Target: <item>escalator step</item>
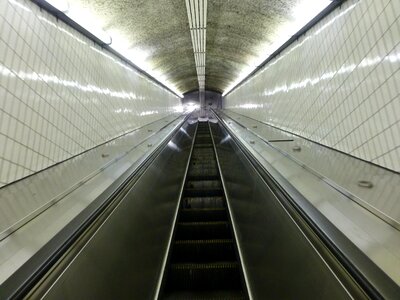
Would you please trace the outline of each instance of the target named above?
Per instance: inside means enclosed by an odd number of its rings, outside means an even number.
[[[182,209],[180,215],[179,220],[182,222],[189,222],[210,221],[227,221],[227,212],[225,208],[202,208],[200,209],[191,208],[187,209]]]
[[[188,197],[213,196],[222,196],[223,194],[222,184],[220,180],[200,180],[198,181],[188,181],[185,188],[184,193],[184,195]]]
[[[213,239],[229,239],[232,235],[229,226],[229,222],[219,221],[215,221],[213,222],[178,222],[176,230],[176,240],[190,240]]]
[[[211,140],[211,137],[209,133],[203,132],[205,133],[201,132],[203,133],[199,133],[196,135],[196,139],[195,139],[196,141],[203,140]]]
[[[213,147],[212,143],[204,143],[206,144],[195,143],[194,146],[194,148],[206,148],[213,149]]]
[[[216,160],[214,156],[208,155],[203,155],[197,154],[192,156],[191,163],[196,162],[196,163],[205,164],[212,163],[210,162],[216,163]]]
[[[206,160],[210,159],[211,161],[211,159],[215,161],[215,159],[214,155],[212,155],[208,153],[200,153],[196,152],[198,153],[192,153],[192,159],[208,159]]]
[[[193,158],[191,161],[190,165],[191,167],[194,166],[199,165],[204,167],[211,166],[217,167],[216,160],[212,157],[207,157],[201,158],[202,157],[198,158]]]
[[[202,137],[200,138],[196,138],[195,143],[195,145],[202,144],[212,144],[212,139],[210,137],[204,138],[206,137]]]
[[[198,181],[187,181],[186,188],[189,189],[220,189],[222,188],[222,184],[220,180],[202,180]]]
[[[196,294],[189,291],[176,291],[165,295],[163,299],[190,300],[243,300],[248,299],[243,291],[237,290],[217,290],[213,291],[196,291]]]
[[[184,196],[187,197],[214,197],[219,196],[219,197],[223,196],[223,192],[222,188],[211,188],[209,189],[185,189],[184,192]]]
[[[221,208],[225,207],[225,199],[222,197],[184,197],[183,200],[182,204],[183,208]]]
[[[169,282],[168,286],[176,290],[221,290],[225,289],[236,290],[241,289],[240,265],[236,262],[219,262],[217,263],[179,263],[171,264],[169,272]]]
[[[210,149],[204,148],[200,148],[196,149],[193,149],[192,155],[209,155],[214,156],[214,152],[213,148],[208,148]]]
[[[211,160],[215,162],[215,159],[213,155],[205,154],[197,154],[192,156],[192,160],[197,161],[201,161],[202,163],[206,163],[210,161]]]
[[[213,166],[216,165],[216,161],[214,157],[206,155],[204,156],[197,155],[199,156],[192,157],[191,164],[189,165],[200,165],[204,166],[211,165]]]
[[[188,174],[193,175],[211,175],[215,176],[216,174],[218,177],[218,172],[217,165],[205,166],[199,164],[197,165],[191,165],[188,171]],[[216,178],[219,179],[219,178],[220,177]]]
[[[203,174],[199,172],[188,172],[188,176],[187,179],[192,181],[197,180],[214,180],[219,178],[218,171],[216,170],[213,172],[204,172],[204,174]]]
[[[198,160],[192,160],[189,165],[189,168],[197,170],[201,168],[202,169],[208,169],[212,171],[215,170],[217,170],[217,164],[216,162],[211,160],[206,163],[199,162]]]
[[[204,262],[232,261],[236,260],[234,247],[234,243],[232,239],[215,239],[213,240],[186,240],[176,241],[174,245],[172,258],[172,262],[176,263],[179,262],[189,262],[193,263]]]

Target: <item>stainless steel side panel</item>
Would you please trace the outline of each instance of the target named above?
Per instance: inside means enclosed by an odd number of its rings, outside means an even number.
[[[46,299],[149,299],[154,298],[157,288],[158,281],[167,249],[184,178],[196,124],[190,125],[188,121],[155,160],[115,210],[59,278],[44,297]]]
[[[288,214],[272,192],[234,143],[228,134],[217,125],[212,125],[215,143],[228,202],[247,282],[251,296],[255,299],[351,299],[351,297],[308,240]]]

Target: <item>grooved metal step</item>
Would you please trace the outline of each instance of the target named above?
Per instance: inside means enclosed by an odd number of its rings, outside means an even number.
[[[236,260],[235,254],[234,243],[232,239],[214,239],[210,240],[181,240],[175,242],[173,251],[172,262],[192,262],[190,263],[199,262],[209,262],[232,261]]]
[[[194,146],[195,150],[197,148],[206,148],[213,149],[213,147],[212,143],[207,143],[205,144],[195,144]]]
[[[213,208],[211,207],[218,208],[224,208],[225,206],[225,201],[223,197],[221,196],[212,196],[210,197],[184,197],[182,203],[182,207],[185,208]]]
[[[196,166],[193,166],[189,169],[188,174],[189,177],[188,180],[192,180],[191,177],[199,177],[203,176],[204,177],[210,176],[214,179],[213,180],[220,178],[219,177],[217,166],[204,167],[200,165]]]
[[[182,222],[188,222],[211,221],[227,221],[227,213],[225,208],[190,208],[186,209],[182,209],[180,214],[179,221]]]
[[[188,173],[188,175],[187,179],[190,180],[214,180],[218,178],[218,171],[216,170],[212,172],[192,172]]]
[[[169,275],[170,285],[178,290],[190,290],[203,289],[206,285],[209,290],[219,290],[224,289],[237,290],[241,288],[240,265],[236,262],[219,262],[217,263],[177,263],[171,264],[170,272]]]
[[[223,191],[221,182],[218,180],[201,180],[199,181],[188,181],[186,185],[186,187],[184,191],[184,195],[188,197],[209,196],[207,197],[214,196],[221,196],[223,195]]]
[[[205,154],[196,154],[198,155],[193,155],[191,162],[195,161],[200,162],[203,164],[205,164],[211,161],[214,163],[216,163],[216,161],[213,155]]]
[[[223,196],[223,192],[222,188],[215,188],[201,189],[197,189],[194,188],[190,189],[185,189],[184,192],[184,196],[187,197],[221,197]]]
[[[200,239],[222,239],[231,238],[231,232],[229,227],[229,223],[225,221],[215,221],[211,222],[178,222],[176,230],[176,239],[178,240],[193,239],[191,240]]]
[[[200,158],[206,157],[215,160],[214,153],[206,151],[203,150],[209,150],[206,148],[200,148],[195,150],[198,150],[194,153],[192,153],[192,160],[195,159],[197,158],[195,157],[202,157]]]
[[[188,291],[174,291],[169,294],[165,295],[164,299],[173,300],[206,300],[204,299],[211,300],[242,300],[247,299],[246,294],[242,291],[238,290],[234,291],[230,290],[216,290],[214,291],[196,291],[195,293]]]
[[[212,155],[206,154],[202,154],[198,153],[200,154],[193,155],[191,162],[196,161],[198,161],[202,163],[202,164],[206,164],[209,160],[214,161],[212,162],[216,163],[216,160],[214,156]]]
[[[215,161],[209,161],[204,162],[197,160],[192,160],[192,161],[189,166],[190,169],[195,168],[202,168],[214,170],[217,170],[217,165]]]
[[[222,184],[220,180],[202,180],[198,181],[197,180],[193,181],[188,181],[186,185],[186,189],[212,189],[217,188],[221,189],[222,188]]]

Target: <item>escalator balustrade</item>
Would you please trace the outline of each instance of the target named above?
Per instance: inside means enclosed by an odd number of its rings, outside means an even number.
[[[221,180],[219,173],[208,122],[199,122],[196,135],[183,195],[175,229],[174,238],[169,259],[169,265],[166,270],[164,282],[165,282],[163,299],[248,299],[243,277],[242,268],[237,253],[237,249],[227,208]]]

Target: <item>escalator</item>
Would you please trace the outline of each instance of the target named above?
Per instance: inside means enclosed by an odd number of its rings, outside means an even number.
[[[165,289],[162,299],[248,299],[240,262],[238,258],[236,242],[233,233],[216,159],[208,122],[199,122],[193,148],[180,208],[175,228],[174,239],[170,252],[169,265],[166,269],[164,279]]]
[[[399,287],[344,236],[317,212],[299,195],[292,199],[267,171],[244,148],[233,132],[228,132],[222,123],[200,122],[195,114],[172,133],[137,170],[127,172],[36,254],[0,287],[0,299],[167,299],[400,299]]]

